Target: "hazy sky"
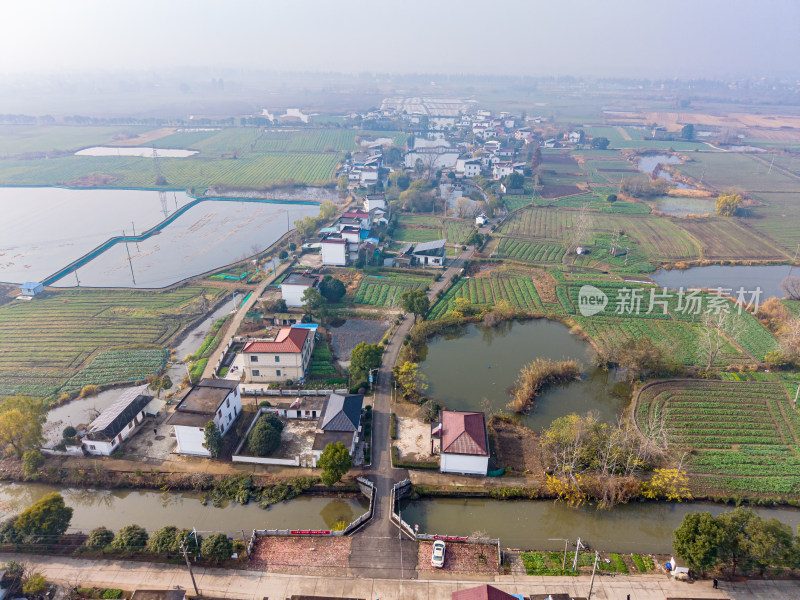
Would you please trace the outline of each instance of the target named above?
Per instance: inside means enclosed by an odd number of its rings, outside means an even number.
[[[738,76],[798,75],[800,71],[800,0],[496,0],[408,0],[397,2],[350,0],[213,1],[203,0],[7,0],[0,26],[0,73],[26,73],[46,71],[197,66],[289,70],[482,73],[546,75]]]

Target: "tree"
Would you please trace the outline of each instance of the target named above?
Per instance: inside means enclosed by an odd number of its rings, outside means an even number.
[[[728,343],[728,338],[737,343],[742,332],[744,324],[742,319],[725,309],[730,308],[726,306],[716,313],[710,312],[704,313],[702,317],[702,325],[698,330],[698,350],[708,358],[705,370],[710,370],[720,352]]]
[[[320,205],[319,214],[319,218],[323,221],[328,221],[332,219],[336,214],[337,210],[337,206],[333,203],[329,201],[325,201]]]
[[[681,137],[686,140],[692,140],[694,137],[694,124],[688,124],[683,126],[681,130]]]
[[[46,419],[46,410],[42,401],[22,396],[15,396],[0,403],[0,452],[10,453],[20,457],[28,450],[37,448],[43,443],[42,427]]]
[[[251,453],[257,456],[268,456],[274,452],[280,445],[281,441],[281,435],[284,425],[273,413],[261,417],[251,431],[248,437],[248,447]]]
[[[365,342],[360,342],[351,352],[350,372],[355,381],[362,381],[366,379],[370,370],[380,367],[384,348],[378,344],[369,344]]]
[[[397,170],[399,171],[393,171],[389,176],[389,185],[394,186],[401,191],[407,190],[411,182],[410,178],[406,172],[404,171]]]
[[[148,541],[148,535],[146,530],[142,527],[135,524],[131,524],[120,529],[112,542],[111,547],[116,550],[141,551],[145,549]]]
[[[541,147],[537,146],[533,154],[531,161],[531,170],[534,171],[542,164],[542,156]]]
[[[591,148],[603,150],[607,149],[610,143],[609,139],[605,137],[594,137],[591,142]]]
[[[313,313],[324,309],[326,303],[325,299],[316,288],[308,287],[303,293],[301,298],[305,312],[309,315]]]
[[[321,480],[327,487],[331,487],[336,483],[340,481],[344,474],[348,472],[352,465],[352,458],[347,449],[342,442],[336,442],[327,444],[316,464],[322,469]]]
[[[46,495],[20,514],[16,520],[14,526],[18,533],[33,540],[51,544],[56,542],[58,538],[67,531],[73,514],[73,509],[65,505],[63,497],[57,491]]]
[[[400,304],[404,311],[413,313],[417,317],[424,317],[428,312],[430,308],[430,302],[425,292],[421,290],[407,290],[400,294]]]
[[[800,300],[800,277],[794,276],[788,276],[783,279],[780,285],[781,289],[785,292],[788,299],[795,300]]]
[[[165,526],[155,532],[148,540],[147,547],[150,552],[168,554],[177,554],[180,550],[180,543],[179,530],[174,526]]]
[[[618,198],[616,194],[609,194],[606,199],[608,201],[607,202],[611,203],[616,202]]]
[[[610,362],[626,370],[629,381],[633,381],[644,378],[649,375],[659,373],[666,368],[665,361],[662,349],[649,338],[640,337],[638,338],[630,338],[615,348],[608,350],[612,354],[608,357]]]
[[[44,576],[37,572],[38,573],[33,573],[23,585],[22,588],[23,593],[29,596],[39,594],[45,590],[47,586],[46,580]]]
[[[319,291],[324,298],[329,302],[334,303],[338,302],[346,294],[346,288],[344,284],[341,280],[335,278],[330,275],[325,275],[319,285]]]
[[[225,534],[219,533],[210,536],[202,541],[201,548],[202,556],[206,559],[215,563],[218,563],[224,560],[230,559],[233,551],[232,543]]]
[[[45,463],[44,455],[37,449],[33,449],[25,452],[22,458],[22,469],[25,475],[31,476],[35,475],[38,471]]]
[[[504,184],[507,189],[519,189],[523,188],[524,182],[524,176],[516,172],[513,172],[505,177]]]
[[[342,175],[338,178],[337,182],[338,192],[346,192],[348,189],[349,181],[347,175]]]
[[[172,388],[173,384],[172,380],[167,374],[158,376],[153,376],[149,384],[150,389],[157,392],[157,397],[160,398],[160,391]]]
[[[212,458],[216,458],[220,456],[223,448],[223,439],[218,427],[212,419],[206,424],[204,434],[206,448],[209,452]]]
[[[727,217],[731,217],[736,215],[742,205],[742,197],[738,194],[727,194],[725,195],[720,195],[716,200],[715,207],[717,216]]]
[[[646,498],[655,499],[664,499],[668,501],[680,501],[691,497],[686,473],[679,468],[668,469],[664,468],[659,468],[654,471],[653,477],[642,486],[642,493]]]
[[[89,535],[85,543],[86,547],[95,550],[102,550],[111,544],[115,537],[113,532],[105,527],[101,526],[92,530]]]
[[[407,361],[400,365],[396,365],[393,369],[393,375],[397,384],[399,392],[404,399],[417,402],[427,388],[428,387],[423,374],[419,373],[417,363]]]
[[[723,535],[720,525],[709,512],[695,512],[685,515],[680,525],[673,533],[673,546],[677,556],[688,564],[692,569],[703,572],[715,567],[719,563],[718,551]]]

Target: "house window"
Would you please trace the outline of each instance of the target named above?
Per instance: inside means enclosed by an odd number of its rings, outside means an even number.
[[[280,362],[280,358],[277,354],[274,358],[275,358],[275,363]]]
[[[278,368],[278,370],[276,370],[276,376],[281,376],[281,372]]]
[[[94,450],[96,449],[95,445],[91,445],[90,443],[89,448],[90,450]]]
[[[221,434],[224,433],[224,425],[222,424],[220,424],[220,432]]]
[[[130,424],[129,422],[128,429],[132,429],[134,425],[132,421]]]
[[[221,408],[218,412],[218,416],[221,420],[222,416],[222,413]]]
[[[228,398],[230,397],[226,398],[226,407],[230,407],[230,398]]]
[[[255,363],[258,362],[258,356],[252,355],[250,358],[251,362]]]
[[[260,371],[258,369],[254,369],[251,371],[253,376],[258,376],[260,375]]]

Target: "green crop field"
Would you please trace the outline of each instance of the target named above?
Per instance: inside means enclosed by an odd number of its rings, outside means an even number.
[[[273,154],[249,154],[239,159],[167,158],[160,160],[162,172],[170,187],[184,188],[213,186],[217,184],[235,187],[254,188],[289,180],[309,184],[329,183],[341,157],[335,153],[277,153]],[[0,185],[79,185],[82,177],[94,175],[108,175],[114,180],[108,185],[116,187],[153,187],[156,176],[152,159],[132,157],[104,157],[71,156],[60,158],[24,161],[0,161]]]
[[[161,292],[81,290],[50,292],[30,302],[13,302],[0,306],[0,395],[24,394],[41,397],[52,395],[85,367],[98,351],[119,349],[137,345],[168,347],[183,328],[205,315],[209,303],[218,300],[225,290],[188,286]],[[94,370],[99,371],[102,361]]]
[[[452,244],[459,245],[463,244],[475,229],[474,221],[467,219],[467,220],[446,218],[442,220],[442,227],[443,237],[447,239],[448,244]]]
[[[382,307],[399,307],[399,297],[404,291],[416,289],[426,290],[430,284],[432,280],[427,278],[408,276],[397,276],[393,274],[389,276],[367,276],[362,279],[353,299],[353,303]]]
[[[107,144],[114,141],[114,136],[124,132],[136,133],[145,129],[140,127],[68,126],[0,125],[0,157],[7,157],[30,153],[43,153],[55,151],[72,151],[91,146]]]
[[[531,242],[516,238],[500,238],[497,250],[497,254],[502,257],[523,261],[537,263],[561,263],[563,259],[566,249],[561,245],[553,243],[541,243]]]
[[[140,381],[157,372],[164,364],[168,357],[167,352],[163,349],[138,349],[136,350],[120,350],[100,352],[88,365],[62,387],[60,391],[64,393],[74,394],[78,392],[86,385],[103,385],[111,383],[116,383]]]
[[[144,142],[140,145],[150,146],[154,145],[158,148],[197,149],[197,145],[201,142],[216,135],[220,130],[212,129],[214,130],[189,130],[179,131],[157,139],[151,142]]]
[[[439,229],[417,228],[408,228],[399,226],[394,229],[394,239],[409,242],[427,242],[442,239],[442,231]]]
[[[529,313],[541,313],[543,309],[541,301],[532,280],[528,277],[512,275],[513,274],[493,274],[489,277],[461,279],[437,302],[431,311],[430,318],[439,318],[445,315],[452,307],[453,301],[458,298],[465,298],[475,305],[490,308],[502,300],[508,301],[511,306]]]
[[[701,489],[738,493],[800,494],[800,417],[793,407],[784,387],[779,383],[703,381],[662,381],[644,388],[637,399],[636,422],[644,433],[658,439],[663,436],[674,452],[693,451],[688,457],[688,467],[693,476],[695,486]]]

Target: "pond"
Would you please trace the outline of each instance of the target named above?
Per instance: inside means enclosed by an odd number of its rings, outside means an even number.
[[[588,343],[572,335],[567,327],[559,323],[542,319],[523,322],[506,322],[494,328],[472,324],[456,328],[429,341],[424,361],[420,362],[420,370],[427,378],[429,386],[426,394],[453,410],[484,410],[484,397],[495,412],[505,408],[510,399],[507,391],[513,384],[523,366],[538,357],[559,360],[563,358],[574,358],[583,364],[584,372],[580,381],[554,386],[538,397],[530,413],[522,417],[522,423],[537,431],[548,426],[554,419],[573,413],[583,414],[592,410],[602,421],[615,422],[630,398],[630,388],[614,372],[591,367],[594,353]]]
[[[63,488],[45,484],[0,484],[0,520],[24,510],[46,494],[55,491],[61,493],[67,505],[74,509],[70,529],[87,532],[101,524],[115,531],[128,524],[138,524],[151,532],[168,525],[189,529],[196,528],[200,533],[221,531],[231,535],[241,536],[243,529],[247,536],[255,529],[273,528],[328,529],[341,520],[348,524],[367,510],[369,501],[364,498],[336,498],[309,496],[301,496],[291,501],[273,505],[268,509],[262,509],[256,504],[242,505],[228,501],[220,507],[202,504],[199,492],[174,493],[136,490],[108,490]]]
[[[687,197],[671,196],[659,196],[652,199],[655,209],[669,215],[676,216],[685,216],[691,214],[714,214],[715,210],[715,200],[708,198]]]
[[[151,237],[138,242],[116,243],[79,268],[77,277],[81,286],[99,287],[162,288],[186,278],[204,273],[244,259],[268,248],[292,227],[295,220],[318,214],[316,204],[280,203],[260,201],[209,200],[194,205]],[[75,275],[71,274],[53,283],[58,287],[71,287],[77,284]]]
[[[680,524],[685,514],[697,511],[709,512],[716,515],[734,507],[701,503],[635,503],[618,506],[610,510],[599,510],[590,506],[573,508],[565,504],[548,501],[507,501],[472,498],[425,498],[401,503],[402,519],[413,526],[418,523],[421,532],[455,536],[468,535],[477,530],[485,531],[490,537],[499,538],[503,547],[530,549],[562,550],[565,542],[549,541],[555,538],[569,538],[574,547],[577,538],[581,537],[583,543],[600,550],[645,553],[671,553],[672,533]],[[786,508],[754,508],[764,518],[776,518],[789,525],[794,532],[800,523],[800,510]]]
[[[791,274],[800,277],[800,269],[787,265],[726,266],[718,265],[694,267],[683,270],[660,270],[650,277],[660,286],[675,289],[683,288],[730,289],[735,293],[741,287],[748,291],[760,288],[762,292],[760,303],[770,297],[782,298],[786,295],[780,287],[781,282]],[[750,298],[748,293],[745,297]]]
[[[169,149],[146,147],[120,147],[98,146],[88,148],[75,152],[75,156],[109,156],[132,157],[143,157],[152,158],[154,153],[161,158],[180,158],[187,157],[200,153],[196,150],[174,149]]]
[[[646,174],[651,175],[659,164],[679,164],[682,160],[678,157],[673,155],[661,154],[647,154],[639,157],[636,164],[637,168]],[[661,176],[660,172],[657,176]]]

